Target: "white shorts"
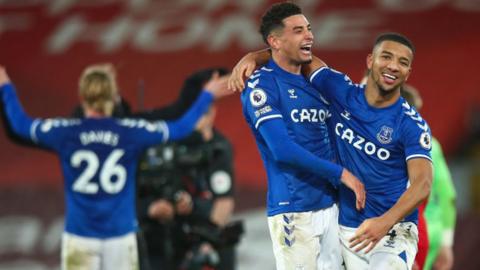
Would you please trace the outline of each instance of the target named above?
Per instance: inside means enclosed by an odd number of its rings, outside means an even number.
[[[62,270],[138,270],[139,267],[136,236],[133,232],[122,236],[111,238],[103,239],[83,237],[64,232],[62,236],[62,243],[61,260]]]
[[[334,270],[341,269],[341,249],[338,234],[338,208],[335,204],[334,206],[322,210],[296,213],[286,213],[268,217],[268,222],[276,264],[277,270]]]
[[[354,249],[349,248],[349,239],[355,235],[356,228],[340,226],[340,239],[342,246],[342,253],[345,264],[347,270],[387,269],[392,270],[400,269],[402,270],[411,269],[417,252],[418,234],[417,226],[411,222],[396,223],[387,235],[383,237],[369,253],[365,254],[363,250],[355,253]]]

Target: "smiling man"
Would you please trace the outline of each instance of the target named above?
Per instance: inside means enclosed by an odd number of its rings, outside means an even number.
[[[354,85],[347,76],[329,68],[317,58],[306,70],[312,83],[330,103],[331,118],[329,124],[339,162],[360,178],[364,184],[368,195],[365,209],[361,212],[356,211],[353,194],[347,189],[340,187],[340,238],[344,247],[343,254],[347,269],[411,269],[417,250],[417,206],[429,195],[432,176],[432,171],[430,154],[431,144],[430,129],[419,113],[400,96],[400,88],[409,77],[414,54],[414,48],[411,42],[401,34],[387,33],[379,36],[376,41],[371,54],[367,55],[367,67],[369,71],[366,86]],[[344,116],[346,111],[349,115],[348,119]]]
[[[350,189],[343,185],[339,185],[339,219],[343,258],[347,269],[365,270],[370,269],[411,269],[417,250],[417,206],[429,195],[432,178],[432,170],[430,154],[431,138],[429,126],[414,108],[409,105],[400,95],[401,87],[409,77],[414,56],[414,45],[405,37],[396,33],[388,33],[378,36],[371,54],[367,56],[367,65],[369,72],[366,85],[354,84],[346,75],[327,67],[325,63],[316,57],[312,57],[312,61],[303,65],[303,73],[308,76],[314,87],[328,103],[329,116],[327,121],[337,160],[343,166],[359,177],[364,184],[367,194],[365,208],[358,212],[358,198]],[[249,76],[254,66],[266,62],[270,55],[267,51],[263,50],[249,54],[236,65],[229,81],[229,87],[240,91],[243,84],[243,75]],[[271,58],[275,59],[273,49]]]
[[[318,93],[301,73],[301,66],[312,61],[313,35],[308,21],[302,13],[299,7],[291,3],[281,3],[272,6],[262,18],[260,33],[272,52],[272,59],[264,66],[254,72],[241,96],[244,116],[253,133],[267,172],[268,182],[267,207],[268,221],[277,269],[341,269],[341,250],[338,234],[338,209],[335,204],[337,195],[336,191],[341,184],[355,192],[357,208],[363,208],[365,199],[364,188],[360,181],[345,169],[331,162],[333,155],[325,122],[328,114],[325,104]]]

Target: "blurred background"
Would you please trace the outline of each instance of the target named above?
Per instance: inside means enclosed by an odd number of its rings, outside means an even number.
[[[251,0],[238,1],[216,0],[0,0],[0,64],[5,66],[12,80],[17,86],[22,103],[30,115],[43,117],[68,116],[77,103],[77,86],[79,75],[86,65],[101,62],[110,62],[116,65],[121,93],[133,106],[133,110],[147,109],[168,104],[176,98],[185,77],[198,69],[213,66],[231,67],[247,52],[265,47],[257,30],[260,17],[273,1]],[[365,69],[365,62],[375,37],[379,32],[392,31],[403,33],[413,41],[417,50],[409,83],[418,88],[424,100],[422,115],[429,123],[433,134],[441,143],[451,170],[457,193],[458,218],[455,234],[455,269],[479,269],[480,227],[480,79],[479,73],[480,53],[480,0],[305,0],[297,1],[310,21],[315,37],[314,53],[330,66],[347,74],[355,81],[359,81]],[[0,131],[0,269],[20,269],[49,270],[58,268],[60,240],[63,223],[63,185],[59,163],[53,154],[14,145]],[[239,269],[273,269],[273,259],[264,210],[266,179],[262,163],[249,130],[243,119],[238,94],[223,100],[218,105],[217,127],[233,142],[235,151],[236,193],[236,210],[238,217],[246,220],[246,234],[239,248]]]

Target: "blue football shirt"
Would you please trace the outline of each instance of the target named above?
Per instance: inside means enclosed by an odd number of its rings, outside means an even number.
[[[18,100],[13,85],[7,84],[0,89],[2,101],[6,107],[7,117],[16,133],[24,138],[29,139],[46,148],[55,151],[59,158],[64,178],[66,208],[65,231],[79,236],[99,238],[106,238],[119,236],[136,231],[137,227],[135,196],[135,181],[137,165],[140,154],[148,147],[170,140],[180,139],[191,132],[196,121],[208,108],[213,98],[210,93],[203,92],[189,110],[179,120],[171,122],[158,121],[150,122],[139,119],[96,118],[74,119],[55,118],[51,119],[32,119],[25,114]]]
[[[328,180],[306,171],[276,163],[266,142],[259,130],[262,124],[273,119],[282,119],[285,125],[290,139],[311,153],[325,160],[333,160],[333,154],[328,135],[328,130],[325,121],[328,115],[328,111],[319,94],[303,76],[290,73],[280,68],[272,59],[268,64],[255,71],[247,82],[246,88],[242,93],[241,98],[244,116],[254,135],[262,159],[267,172],[268,183],[267,206],[267,214],[271,216],[287,212],[301,212],[321,209],[333,205],[336,199],[336,190]]]
[[[366,208],[360,212],[356,210],[354,193],[342,184],[339,193],[340,224],[349,227],[358,227],[365,219],[380,216],[392,207],[407,188],[409,184],[407,166],[407,160],[414,158],[425,158],[430,160],[431,138],[429,126],[416,110],[400,97],[396,103],[384,108],[376,108],[369,105],[366,100],[365,93],[365,87],[352,83],[348,76],[324,66],[312,74],[309,79],[329,103],[329,110],[332,116],[328,121],[331,136],[336,156],[341,165],[348,169],[364,183],[366,191]],[[404,221],[417,222],[417,209],[405,218]]]

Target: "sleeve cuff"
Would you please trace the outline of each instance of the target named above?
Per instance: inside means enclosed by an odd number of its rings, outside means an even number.
[[[313,82],[313,81],[318,74],[323,70],[328,69],[328,67],[326,66],[324,66],[320,68],[313,72],[312,75],[311,74],[309,80],[312,84]]]
[[[206,97],[209,101],[213,101],[214,99],[214,95],[212,93],[205,89],[204,88],[201,94],[203,99],[203,96],[208,96]]]
[[[332,180],[332,184],[336,187],[338,187],[341,183],[341,178],[343,170],[343,167],[336,165],[334,178]]]
[[[266,120],[272,119],[275,118],[283,118],[282,115],[278,114],[272,114],[274,115],[270,115],[259,118],[255,124],[255,129],[258,129],[259,125]]]
[[[423,158],[428,160],[433,163],[431,157],[427,156],[429,155],[419,154],[413,154],[408,156],[407,156],[405,160],[407,161],[411,159],[418,158]]]

